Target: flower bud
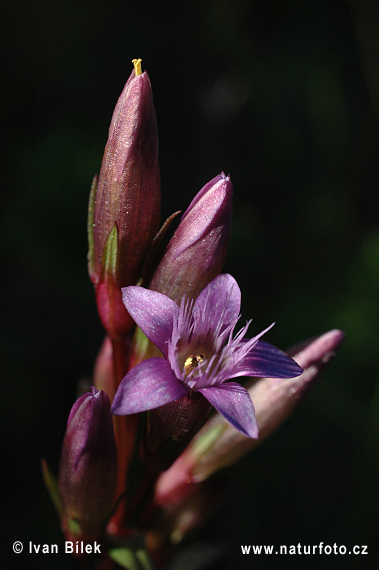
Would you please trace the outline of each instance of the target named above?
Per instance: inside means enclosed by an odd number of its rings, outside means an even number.
[[[117,452],[113,429],[113,424],[109,399],[105,393],[92,388],[90,392],[83,395],[75,402],[70,412],[62,448],[59,478],[59,490],[62,507],[61,525],[67,539],[76,539],[92,540],[101,535],[108,518],[114,497],[117,477]]]
[[[258,439],[247,438],[239,431],[233,429],[219,413],[208,420],[204,426],[197,434],[186,449],[169,469],[160,476],[156,486],[155,499],[158,504],[163,505],[181,500],[194,491],[198,484],[222,468],[232,465],[254,448],[280,425],[290,414],[334,355],[336,350],[343,340],[344,334],[338,330],[333,330],[313,340],[306,342],[298,349],[288,352],[305,371],[299,376],[291,379],[263,378],[257,381],[251,380],[245,385],[254,404],[259,431]]]
[[[153,276],[149,288],[162,293],[174,300],[180,300],[184,293],[195,299],[208,283],[221,272],[229,241],[231,226],[233,187],[229,177],[222,173],[205,185],[197,194],[183,215],[179,225],[168,245],[166,251]]]
[[[149,289],[159,292],[178,302],[184,294],[191,298],[196,298],[209,282],[213,280],[221,271],[226,254],[230,236],[231,227],[233,186],[229,177],[222,172],[203,187],[194,198],[182,217],[178,227],[170,241],[163,256],[154,273],[149,285]],[[137,328],[132,343],[130,353],[130,363],[134,366],[147,358],[160,355],[160,351],[150,342],[146,338],[141,330]],[[173,215],[167,222],[171,223]]]
[[[146,72],[141,73],[139,60],[134,60],[135,67],[127,82],[114,110],[98,182],[94,180],[91,192],[89,208],[88,225],[89,250],[88,255],[89,274],[95,286],[100,317],[108,333],[113,338],[127,334],[131,328],[132,323],[121,301],[120,288],[138,282],[143,261],[158,228],[160,215],[160,177],[158,161],[158,140],[156,118],[150,82]]]

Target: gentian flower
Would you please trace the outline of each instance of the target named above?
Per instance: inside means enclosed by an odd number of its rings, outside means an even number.
[[[244,339],[250,320],[233,338],[233,332],[239,317],[241,294],[237,283],[233,277],[222,273],[206,286],[194,302],[184,296],[181,301],[180,306],[163,294],[134,286],[123,288],[123,301],[131,316],[146,335],[162,352],[164,359],[158,357],[145,360],[129,371],[119,386],[112,405],[112,412],[117,415],[133,414],[162,406],[185,396],[190,397],[195,392],[202,394],[210,404],[236,428],[248,437],[255,438],[259,435],[252,401],[246,389],[238,383],[228,380],[243,376],[267,376],[281,378],[289,378],[301,375],[302,369],[282,351],[259,339],[270,327],[251,339]]]

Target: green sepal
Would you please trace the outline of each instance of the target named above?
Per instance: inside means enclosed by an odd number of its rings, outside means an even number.
[[[149,347],[149,340],[142,330],[138,327],[137,327],[135,331],[134,342],[135,340],[134,350],[135,352],[138,356],[138,362],[142,359],[144,359]]]
[[[102,259],[102,272],[101,277],[103,281],[109,281],[115,284],[117,283],[117,274],[118,240],[118,231],[117,224],[116,221],[112,228],[107,237],[104,248]]]
[[[80,537],[82,534],[82,529],[77,519],[73,518],[67,517],[66,521],[67,527],[71,535],[74,536]]]
[[[59,490],[58,483],[56,479],[52,474],[48,467],[45,459],[41,459],[41,463],[43,478],[45,484],[54,505],[60,517],[61,517],[63,510],[59,494]]]
[[[131,548],[123,547],[115,548],[109,550],[109,555],[111,559],[119,564],[123,568],[127,570],[154,570],[153,566],[147,551],[141,548],[137,550],[132,550]]]
[[[97,187],[97,176],[95,175],[92,182],[90,193],[88,211],[87,223],[88,245],[88,252],[87,257],[89,274],[92,281],[95,282],[98,280],[98,276],[96,276],[96,262],[95,258],[94,235],[94,210],[96,197]]]

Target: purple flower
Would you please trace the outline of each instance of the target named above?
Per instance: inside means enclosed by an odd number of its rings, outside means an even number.
[[[233,332],[239,317],[241,294],[237,282],[229,274],[221,274],[206,286],[194,302],[183,296],[180,306],[163,294],[135,286],[123,288],[123,300],[127,309],[137,324],[151,341],[162,351],[164,358],[150,358],[131,369],[122,381],[114,398],[112,412],[117,415],[126,415],[153,409],[185,396],[189,396],[198,391],[235,427],[249,437],[257,438],[258,430],[252,401],[246,389],[236,382],[229,382],[230,379],[242,376],[289,378],[301,375],[302,369],[282,351],[259,339],[270,327],[252,339],[244,339],[251,320],[233,337]]]

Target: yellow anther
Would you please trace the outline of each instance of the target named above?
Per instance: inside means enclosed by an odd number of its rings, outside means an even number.
[[[135,72],[135,76],[141,75],[142,73],[142,69],[141,65],[142,59],[138,58],[139,59],[133,59],[132,62],[134,66]]]
[[[185,360],[184,365],[184,370],[186,375],[190,374],[196,367],[199,364],[204,361],[204,354],[200,354],[195,356],[191,355]]]

